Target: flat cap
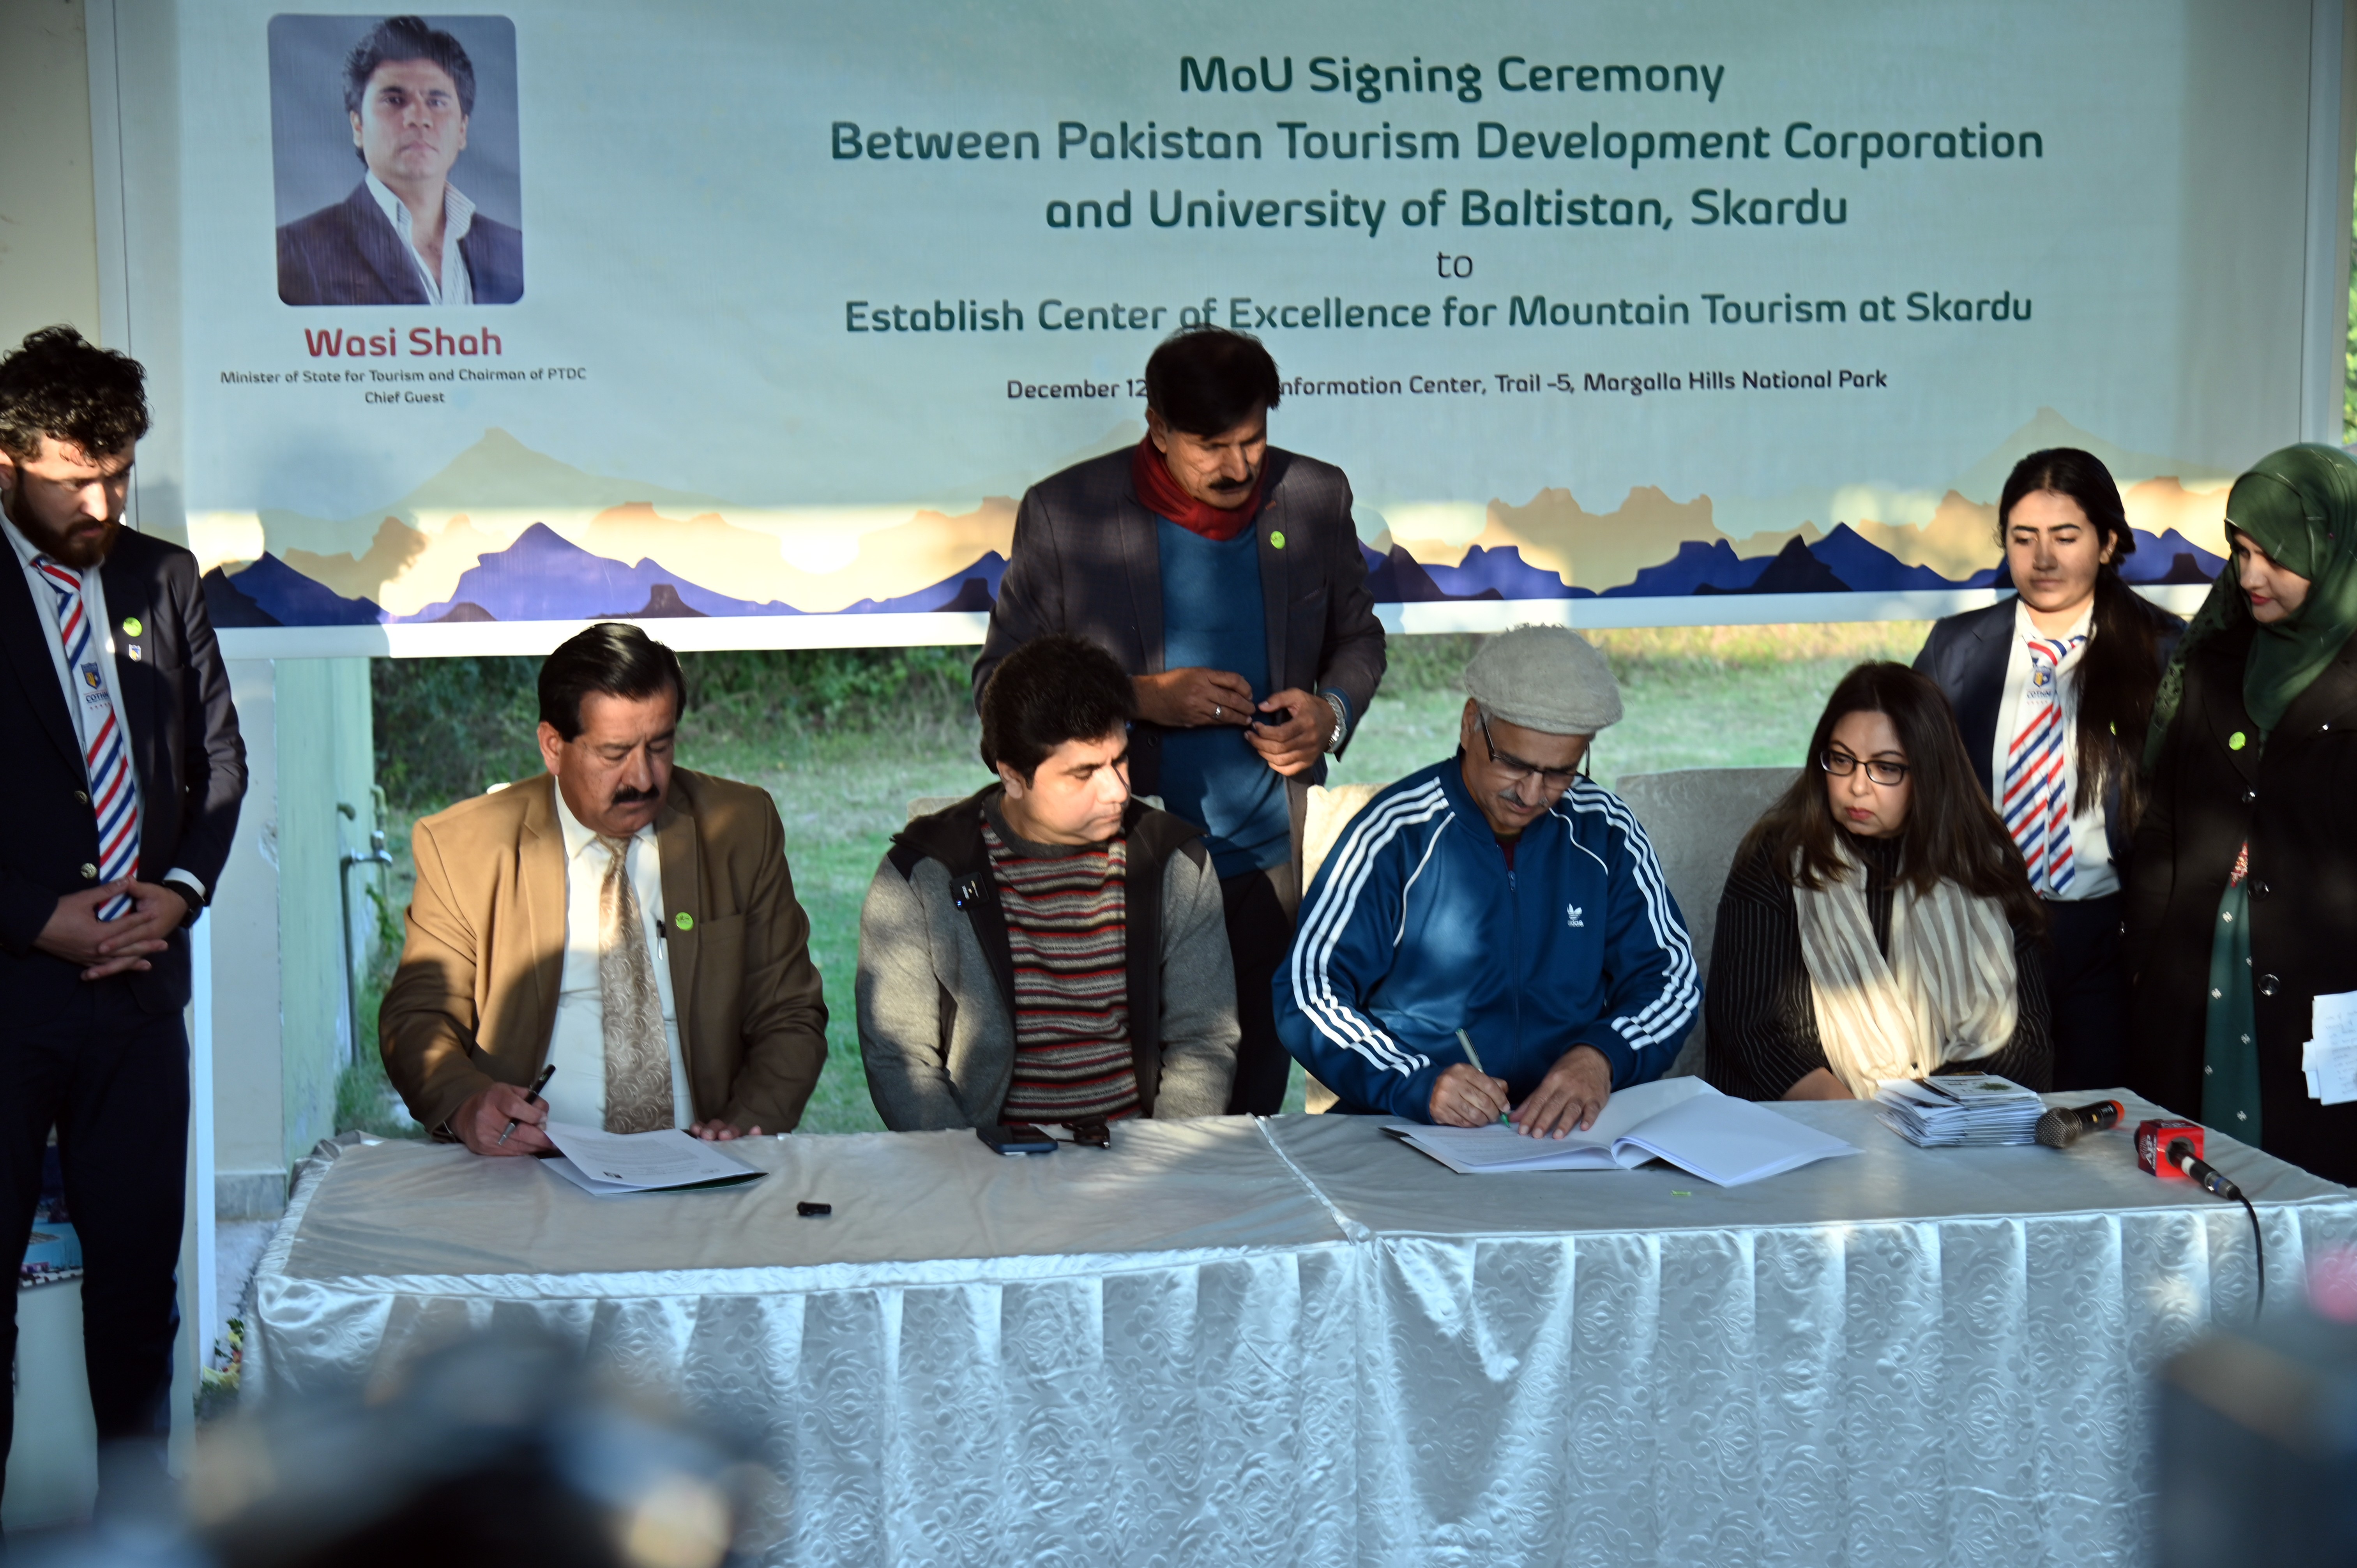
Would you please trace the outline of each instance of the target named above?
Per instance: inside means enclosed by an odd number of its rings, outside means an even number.
[[[1591,736],[1621,719],[1624,709],[1616,682],[1603,655],[1577,632],[1560,625],[1524,625],[1489,639],[1468,665],[1463,675],[1464,691],[1495,718],[1544,734]]]

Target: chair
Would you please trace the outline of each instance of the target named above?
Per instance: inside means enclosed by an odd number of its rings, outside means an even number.
[[[1308,792],[1304,828],[1303,897],[1345,828],[1387,783],[1354,783],[1330,787],[1312,786]],[[1324,1113],[1339,1102],[1339,1096],[1312,1075],[1306,1077],[1305,1109],[1311,1113]]]
[[[1653,846],[1672,895],[1684,917],[1693,947],[1698,979],[1708,975],[1718,902],[1735,854],[1744,835],[1773,800],[1792,784],[1797,770],[1788,768],[1689,768],[1620,777],[1615,790],[1637,815]],[[1699,1016],[1665,1076],[1697,1075],[1703,1064],[1705,1027]]]

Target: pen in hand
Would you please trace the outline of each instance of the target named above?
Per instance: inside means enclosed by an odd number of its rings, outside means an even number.
[[[527,1090],[524,1099],[526,1104],[540,1103],[540,1090],[545,1088],[556,1069],[553,1063],[544,1067],[531,1089]],[[521,1123],[520,1119],[511,1117],[495,1143],[495,1147],[503,1146],[508,1138]]]
[[[1470,1067],[1485,1077],[1490,1076],[1476,1052],[1467,1029],[1460,1027],[1455,1032]],[[1510,1122],[1510,1116],[1502,1111],[1499,1119],[1501,1122]]]

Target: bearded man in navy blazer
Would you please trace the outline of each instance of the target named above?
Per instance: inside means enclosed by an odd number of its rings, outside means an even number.
[[[140,365],[60,326],[33,333],[0,361],[0,732],[10,738],[0,798],[11,831],[0,836],[0,1256],[22,1258],[38,1199],[47,1137],[55,1127],[68,1206],[83,1247],[86,1367],[101,1455],[101,1506],[162,1482],[190,1099],[183,1012],[191,993],[187,931],[210,899],[227,859],[246,781],[245,753],[191,553],[121,526],[135,443],[149,424]],[[15,1351],[15,1291],[6,1291],[0,1359]],[[13,1391],[0,1393],[0,1463],[13,1429]]]
[[[411,15],[384,20],[354,46],[344,65],[344,97],[353,145],[367,172],[348,199],[280,228],[277,238],[280,298],[288,305],[486,305],[515,303],[522,294],[521,231],[478,214],[474,202],[448,180],[451,168],[465,147],[476,96],[474,67],[457,38]]]

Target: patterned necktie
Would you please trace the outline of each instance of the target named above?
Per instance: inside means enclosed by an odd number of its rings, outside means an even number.
[[[2042,895],[2063,893],[2072,885],[2074,860],[2070,830],[2070,804],[2064,786],[2065,736],[2061,693],[2061,664],[2087,639],[2080,635],[2072,639],[2026,639],[2030,662],[2029,688],[2023,695],[2020,725],[2008,751],[2003,783],[2001,811],[2006,825],[2022,853],[2033,889]]]
[[[125,737],[121,732],[94,649],[93,632],[84,609],[81,574],[41,555],[34,564],[55,595],[58,624],[69,677],[80,700],[100,713],[100,723],[85,746],[84,760],[99,843],[98,882],[106,885],[135,874],[138,862],[136,796]],[[130,897],[117,897],[98,908],[97,919],[114,920],[134,908]]]
[[[673,1087],[660,993],[636,893],[627,869],[628,839],[598,835],[610,858],[599,892],[599,983],[606,1075],[605,1131],[632,1133],[669,1129],[675,1125]]]

